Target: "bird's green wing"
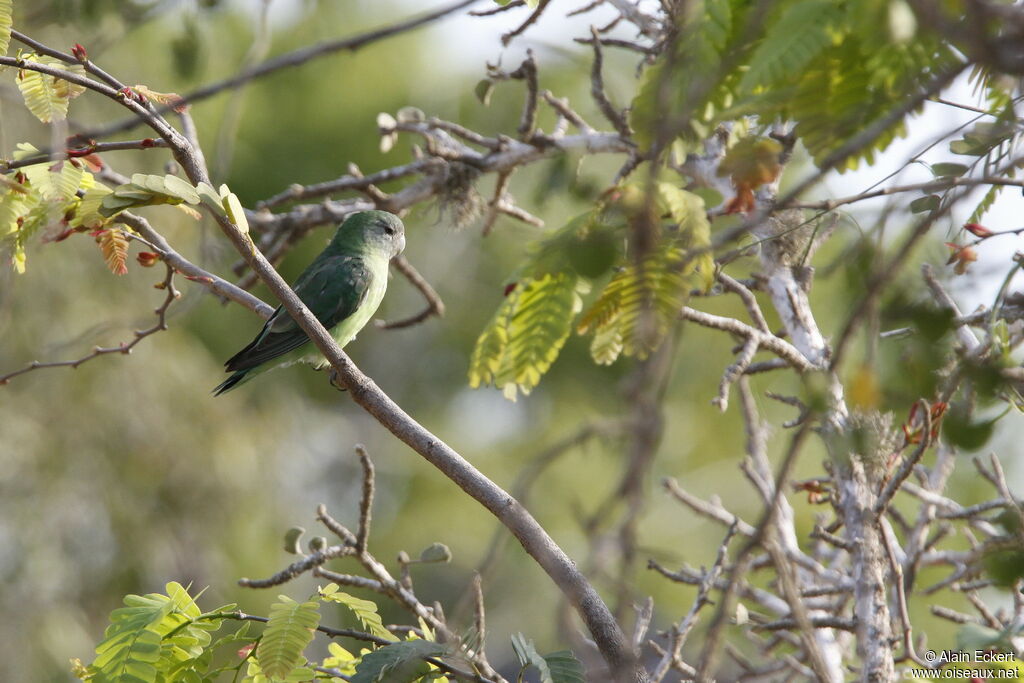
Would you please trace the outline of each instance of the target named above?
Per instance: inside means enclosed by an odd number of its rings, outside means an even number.
[[[353,314],[365,301],[374,274],[361,257],[350,255],[332,255],[311,266],[297,281],[294,290],[303,302],[326,328],[331,329]],[[249,370],[296,349],[310,340],[283,307],[279,307],[267,322],[262,330],[252,342],[225,363],[227,371]]]

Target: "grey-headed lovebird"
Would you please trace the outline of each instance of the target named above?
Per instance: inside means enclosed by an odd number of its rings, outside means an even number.
[[[340,226],[329,244],[296,280],[293,289],[306,306],[329,331],[341,348],[351,341],[375,313],[385,293],[390,260],[402,252],[405,246],[404,225],[398,217],[388,212],[375,210],[352,214]],[[313,362],[318,369],[329,364],[310,342],[307,336],[283,307],[278,307],[254,340],[225,363],[226,371],[234,373],[212,391],[219,395],[269,369],[299,362]]]

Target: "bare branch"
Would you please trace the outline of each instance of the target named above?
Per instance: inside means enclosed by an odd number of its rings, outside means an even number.
[[[397,329],[411,326],[419,323],[432,316],[444,317],[445,311],[445,306],[439,295],[433,288],[408,261],[403,255],[392,260],[392,265],[407,278],[410,283],[423,295],[427,302],[427,307],[419,313],[410,317],[389,322],[378,322],[376,326],[380,329]]]
[[[506,46],[517,36],[521,34],[528,28],[538,20],[550,2],[550,0],[540,0],[536,8],[522,24],[515,29],[504,34],[501,39],[503,45]]]
[[[688,612],[678,624],[673,625],[670,634],[670,647],[665,650],[661,659],[650,676],[652,683],[660,683],[667,674],[674,662],[680,661],[682,648],[689,634],[697,622],[699,612],[703,607],[712,603],[709,596],[725,566],[726,557],[729,543],[738,531],[739,521],[735,519],[730,526],[724,539],[719,545],[715,560],[710,569],[705,572],[698,586],[698,593]]]
[[[317,508],[317,520],[334,533],[347,545],[354,547],[357,543],[356,535],[329,515],[324,504],[319,504]]]
[[[172,248],[165,238],[144,218],[130,212],[122,212],[117,215],[116,220],[125,224],[141,235],[152,249],[157,252],[164,261],[187,279],[206,287],[216,294],[241,305],[267,320],[275,309],[253,295],[190,262]]]
[[[292,564],[268,578],[264,579],[258,579],[240,578],[237,583],[241,586],[251,588],[268,588],[286,583],[302,574],[322,565],[329,560],[354,554],[354,549],[346,544],[338,546],[332,546],[315,552]]]
[[[841,206],[879,197],[913,192],[932,193],[959,187],[998,186],[1005,186],[1024,187],[1024,179],[994,176],[985,176],[980,178],[962,177],[945,177],[926,182],[897,186],[890,186],[845,197],[814,202],[793,202],[787,205],[793,208],[812,209],[827,211],[831,211]]]
[[[772,352],[802,373],[816,368],[795,347],[779,337],[765,333],[755,328],[733,319],[706,313],[684,306],[680,312],[680,317],[685,320],[689,320],[703,326],[722,330],[756,341],[757,345]]]
[[[671,495],[698,514],[709,518],[731,527],[735,526],[738,532],[746,536],[754,536],[755,528],[741,520],[716,502],[707,502],[694,496],[683,489],[674,478],[666,478],[662,483]]]
[[[12,378],[40,369],[63,367],[68,367],[75,369],[87,362],[101,356],[113,354],[129,355],[135,346],[144,339],[156,333],[167,329],[167,312],[172,303],[180,296],[180,292],[175,288],[173,281],[175,270],[169,263],[165,263],[167,269],[165,279],[155,286],[167,292],[163,301],[153,312],[158,318],[152,326],[144,329],[136,330],[131,340],[112,347],[95,346],[89,354],[73,360],[53,361],[44,362],[40,361],[33,361],[24,367],[0,376],[0,386],[6,385]]]
[[[746,285],[731,277],[722,271],[717,274],[717,278],[722,284],[724,288],[738,295],[746,308],[752,320],[759,330],[767,334],[771,334],[772,332],[756,299],[753,293]]]
[[[0,161],[0,171],[5,173],[23,167],[65,159],[74,159],[90,155],[115,151],[138,150],[169,147],[167,141],[163,139],[144,138],[139,140],[99,143],[92,141],[85,145],[73,144],[63,151],[37,155],[14,161]],[[76,138],[70,138],[68,142],[74,142]]]
[[[532,50],[527,50],[527,57],[518,69],[509,74],[510,78],[525,80],[527,87],[527,97],[524,105],[520,124],[517,131],[521,140],[528,141],[533,135],[536,125],[538,101],[538,80],[536,63],[533,56]],[[538,16],[543,10],[549,0],[542,0],[534,14]]]
[[[649,47],[636,42],[626,40],[617,38],[602,37],[595,38],[574,38],[575,42],[588,45],[599,45],[622,48],[643,54],[648,57],[652,57],[657,55],[657,49],[653,47]]]
[[[931,407],[929,403],[923,399],[917,403],[921,408],[920,414],[922,415],[923,423],[920,440],[916,447],[909,456],[903,459],[898,470],[893,474],[876,500],[874,509],[876,515],[882,515],[892,498],[917,464],[931,443],[932,422]]]
[[[594,129],[583,119],[581,115],[570,107],[568,98],[557,98],[548,90],[541,91],[541,97],[557,112],[576,127],[581,133],[586,134],[594,132]]]
[[[356,538],[355,551],[360,555],[366,552],[369,537],[374,493],[374,467],[364,446],[358,443],[354,449],[359,459],[363,472],[362,496],[360,501],[359,516],[359,526]]]
[[[525,0],[510,0],[507,4],[486,10],[475,10],[468,13],[471,16],[483,17],[488,16],[492,16],[513,9],[524,6],[526,4]]]
[[[592,35],[594,56],[591,73],[591,94],[602,113],[624,139],[629,139],[633,133],[623,113],[612,105],[605,92],[602,70],[603,58],[599,36],[596,28],[591,26],[590,30]]]

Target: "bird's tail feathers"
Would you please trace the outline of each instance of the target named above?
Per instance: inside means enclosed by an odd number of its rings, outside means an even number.
[[[233,374],[226,380],[213,389],[213,395],[218,396],[232,389],[244,380],[248,373],[247,369],[242,371],[238,371]]]

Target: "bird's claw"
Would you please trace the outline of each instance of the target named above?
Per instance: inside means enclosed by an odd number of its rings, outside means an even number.
[[[331,385],[338,390],[343,392],[347,391],[347,387],[346,387],[341,383],[340,378],[336,370],[332,368],[329,374],[329,380]]]

